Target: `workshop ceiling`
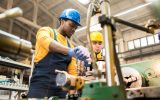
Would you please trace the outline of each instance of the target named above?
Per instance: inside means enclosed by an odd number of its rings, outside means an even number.
[[[85,6],[81,4],[76,0],[0,0],[0,12],[2,12],[7,9],[9,9],[15,7],[20,7],[23,11],[23,16],[19,18],[11,19],[1,20],[0,29],[11,33],[16,35],[22,38],[32,41],[33,44],[35,44],[35,35],[38,28],[42,26],[46,26],[57,27],[59,23],[57,18],[62,11],[67,8],[73,8],[78,9],[81,15],[81,21],[82,27],[86,25],[87,5],[85,5]],[[131,22],[138,24],[142,24],[148,20],[148,19],[153,17],[151,11],[148,6],[142,8],[123,15],[119,16],[119,18],[124,19]],[[133,8],[144,4],[146,3],[145,0],[110,0],[111,2],[111,14],[114,15],[115,15]],[[129,29],[122,25],[117,26],[123,31],[128,30],[126,29]],[[85,41],[86,38],[83,37],[87,37],[85,35],[77,38],[79,38],[79,40]],[[76,34],[77,36],[79,35],[77,34]]]

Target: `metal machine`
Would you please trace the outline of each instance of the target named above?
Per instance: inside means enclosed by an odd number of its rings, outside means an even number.
[[[147,99],[156,99],[156,100],[160,99],[160,94],[159,96],[160,90],[159,92],[160,86],[160,63],[159,59],[155,60],[152,60],[144,61],[136,63],[131,64],[123,65],[121,70],[122,70],[123,77],[125,81],[127,90],[126,88],[127,98],[130,99],[136,98]]]
[[[77,90],[81,89],[84,84],[85,79],[84,78],[79,76],[75,76],[71,75],[64,71],[55,70],[57,71],[54,71],[58,73],[56,79],[57,86],[61,86],[63,89],[68,90],[73,89]]]
[[[152,61],[148,61],[135,64],[125,65],[122,66],[122,72],[116,52],[115,47],[115,40],[114,33],[116,29],[114,25],[114,23],[118,23],[126,25],[148,33],[154,33],[154,27],[151,27],[147,28],[137,25],[128,22],[110,15],[110,0],[92,0],[90,4],[89,4],[87,16],[87,36],[91,52],[91,54],[94,72],[93,73],[95,77],[96,80],[94,80],[86,81],[82,89],[82,95],[78,98],[81,100],[116,100],[137,99],[141,100],[144,99],[146,100],[147,98],[150,100],[151,99],[155,100],[160,98],[159,95],[160,91],[159,90],[159,79],[160,81],[159,74],[159,61],[154,60]],[[91,43],[91,41],[89,37],[90,29],[90,19],[96,12],[101,12],[102,15],[99,18],[99,23],[101,24],[104,33],[105,51],[106,57],[105,55],[106,69],[106,81],[102,81],[101,79],[102,73],[98,68],[92,48]],[[69,78],[66,76],[70,76],[65,73],[61,73],[56,77],[59,77],[57,81],[58,85],[61,86],[66,86],[66,84],[70,85],[71,87],[71,77]],[[117,80],[116,82],[115,75],[115,71],[117,75]],[[76,78],[72,80],[74,81]],[[149,86],[151,87],[146,87]]]
[[[14,35],[8,33],[1,30],[0,31],[0,55],[5,57],[9,57],[13,59],[23,58],[27,57],[32,54],[32,46],[31,42],[27,41],[23,39],[21,39],[18,37]]]
[[[134,94],[129,90],[131,89],[127,89],[127,94],[125,88],[126,87],[137,87],[135,88],[149,84],[154,86],[157,84],[158,80],[156,78],[156,81],[150,80],[150,82],[144,82],[148,80],[148,76],[146,78],[146,75],[152,75],[152,70],[147,70],[150,72],[145,72],[149,74],[144,74],[140,73],[142,70],[150,68],[152,66],[145,67],[139,69],[138,66],[133,68],[122,68],[122,73],[120,66],[118,58],[116,53],[115,46],[115,42],[114,33],[116,29],[114,25],[114,23],[118,23],[126,25],[148,33],[154,33],[154,28],[150,27],[151,28],[147,28],[137,25],[133,24],[118,18],[114,17],[110,15],[110,0],[92,0],[88,8],[87,21],[87,37],[90,45],[89,45],[91,49],[91,57],[92,57],[94,73],[93,73],[96,78],[96,80],[86,81],[82,90],[82,94],[80,98],[80,100],[107,100],[105,99],[114,100],[120,100],[133,99],[135,98],[127,95],[131,95],[128,93]],[[102,15],[99,18],[99,22],[101,25],[103,29],[104,35],[104,39],[105,45],[104,43],[105,48],[105,52],[106,56],[105,55],[106,63],[106,81],[101,81],[102,72],[98,68],[96,64],[95,56],[94,55],[91,44],[91,41],[89,37],[90,29],[90,20],[91,16],[98,12],[101,12]],[[119,82],[116,82],[115,77],[115,71],[117,75],[117,81]],[[124,72],[133,72],[127,74]],[[137,89],[135,89],[135,91],[140,91]],[[143,89],[144,92],[147,89]],[[124,76],[121,75],[123,74]],[[145,77],[146,79],[143,78]],[[125,85],[124,83],[125,80]],[[115,84],[118,83],[120,84]]]
[[[95,72],[95,74],[98,79],[95,81],[91,81],[86,83],[83,89],[81,99],[83,100],[87,99],[88,100],[107,100],[105,99],[109,98],[109,100],[126,100],[127,98],[125,90],[125,84],[124,84],[120,66],[118,58],[116,53],[115,46],[115,40],[114,33],[116,29],[114,23],[118,23],[126,25],[143,31],[151,33],[154,33],[154,31],[151,27],[150,29],[139,26],[128,22],[118,18],[116,18],[110,15],[111,14],[110,9],[110,0],[92,0],[92,2],[90,4],[88,9],[87,24],[88,41],[89,41],[91,40],[89,39],[90,27],[90,17],[97,12],[101,12],[102,15],[99,18],[99,23],[100,23],[104,33],[104,41],[105,51],[106,57],[105,55],[106,63],[106,82],[104,82],[100,81],[101,71],[100,73],[97,66],[93,64]],[[115,77],[115,71],[117,74],[117,79],[119,84],[116,84]],[[90,48],[92,48],[91,43],[91,41],[90,44]],[[94,60],[92,61],[94,61],[93,63],[96,61]],[[91,57],[94,58],[94,56]]]

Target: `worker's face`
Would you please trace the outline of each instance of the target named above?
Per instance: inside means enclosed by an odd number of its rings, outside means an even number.
[[[70,20],[65,20],[63,24],[63,30],[66,36],[69,38],[73,35],[78,26],[77,25],[77,24]]]
[[[94,51],[96,53],[100,53],[103,47],[103,45],[101,41],[92,41],[93,52]]]

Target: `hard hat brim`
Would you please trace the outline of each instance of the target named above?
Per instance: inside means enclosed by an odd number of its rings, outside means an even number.
[[[66,20],[65,19],[73,21],[76,25],[81,26],[83,26],[81,24],[76,22],[77,21],[71,20],[73,19],[65,18],[61,17],[60,19],[59,17],[59,21],[62,19]]]

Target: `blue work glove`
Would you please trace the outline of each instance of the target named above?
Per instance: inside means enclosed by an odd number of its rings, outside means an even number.
[[[87,59],[91,58],[90,57],[90,54],[87,48],[86,48],[82,46],[77,46],[79,47],[71,48],[68,53],[70,57],[71,56],[74,56],[78,59],[84,61],[88,62],[87,61]]]

